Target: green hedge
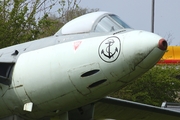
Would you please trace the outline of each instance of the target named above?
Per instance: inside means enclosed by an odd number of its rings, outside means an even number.
[[[160,106],[162,102],[166,101],[169,102],[178,102],[179,100],[178,91],[180,91],[180,66],[178,65],[156,65],[146,73],[137,79],[127,86],[120,90],[111,94],[110,96],[117,97],[123,99],[139,102],[153,105],[158,106]]]

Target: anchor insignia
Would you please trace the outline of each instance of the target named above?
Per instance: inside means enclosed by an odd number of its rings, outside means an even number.
[[[112,36],[114,37],[110,37],[106,39],[103,41],[102,42],[99,47],[99,55],[102,60],[109,63],[112,62],[114,62],[118,57],[120,53],[120,48],[121,44],[120,43],[120,39],[118,37]]]
[[[114,40],[113,39],[109,39],[105,44],[108,44],[108,47],[107,45],[106,52],[109,54],[105,54],[103,49],[102,48],[101,54],[102,54],[108,58],[110,59],[112,59],[110,58],[114,56],[117,51],[118,53],[118,48],[116,47],[114,52],[112,54],[111,50],[111,46],[114,44]]]

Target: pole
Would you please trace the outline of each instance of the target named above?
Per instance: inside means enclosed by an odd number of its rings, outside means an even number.
[[[156,1],[152,0],[152,10],[151,23],[151,32],[154,33],[154,6],[155,2]]]

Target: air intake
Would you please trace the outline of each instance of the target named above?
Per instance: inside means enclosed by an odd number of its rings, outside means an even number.
[[[87,77],[92,75],[95,74],[101,70],[95,69],[93,70],[91,70],[82,74],[81,77]]]
[[[106,79],[101,79],[103,80],[100,80],[96,82],[95,82],[88,86],[88,88],[93,88],[98,86],[107,81]]]

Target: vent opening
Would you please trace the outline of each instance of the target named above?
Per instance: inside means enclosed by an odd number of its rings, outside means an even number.
[[[0,83],[7,85],[10,85],[11,83],[11,81],[9,79],[12,69],[14,65],[14,63],[0,63]]]
[[[101,79],[103,80],[100,80],[96,82],[95,82],[88,86],[88,88],[93,88],[98,86],[103,83],[107,81],[106,79]]]
[[[101,70],[96,69],[94,70],[93,70],[86,72],[81,75],[81,77],[85,77],[90,76],[100,71]]]

